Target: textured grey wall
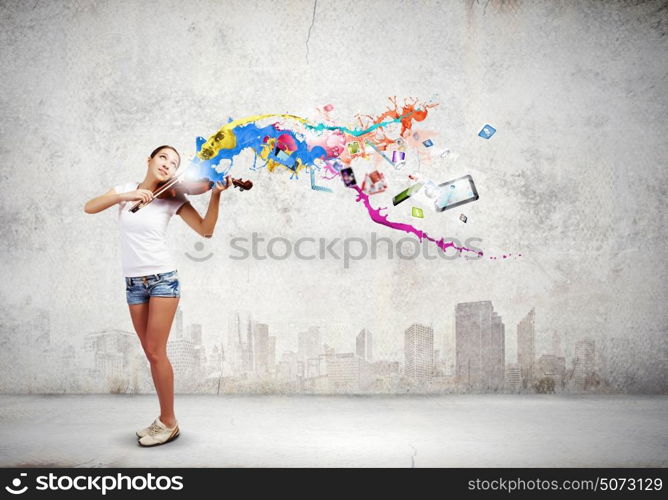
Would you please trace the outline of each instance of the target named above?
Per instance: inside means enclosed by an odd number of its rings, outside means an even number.
[[[397,239],[403,235],[374,224],[346,189],[330,195],[310,190],[308,180],[248,171],[249,155],[238,161],[233,174],[256,181],[253,192],[225,192],[215,238],[203,241],[177,217],[170,224],[170,243],[178,260],[183,290],[181,302],[185,323],[202,323],[205,343],[219,342],[232,310],[247,309],[278,337],[277,354],[296,347],[296,331],[314,323],[322,326],[326,342],[342,351],[354,350],[354,335],[365,326],[374,333],[378,357],[401,357],[404,329],[413,322],[432,324],[450,364],[455,303],[490,299],[506,324],[507,361],[515,361],[515,326],[531,307],[537,307],[537,354],[549,351],[552,330],[560,331],[568,350],[577,339],[667,336],[666,214],[668,85],[667,8],[664,2],[477,2],[323,1],[257,2],[31,1],[2,2],[0,7],[2,227],[1,339],[3,344],[2,391],[25,390],[25,377],[36,380],[29,390],[51,390],[49,383],[65,378],[63,345],[71,345],[69,368],[76,371],[87,334],[108,328],[133,331],[124,296],[115,207],[93,216],[83,213],[84,202],[120,183],[143,178],[146,156],[157,144],[172,143],[187,157],[193,155],[195,136],[209,136],[231,117],[284,112],[316,119],[315,108],[332,102],[334,118],[347,125],[357,113],[380,114],[391,96],[428,98],[437,92],[440,104],[422,125],[459,154],[459,159],[425,166],[427,173],[442,180],[472,173],[482,196],[465,209],[470,221],[463,225],[454,213],[424,220],[427,232],[462,239],[478,236],[487,255],[523,253],[521,258],[497,261],[362,260],[344,270],[341,261],[231,261],[228,238],[258,232],[265,236],[367,237],[371,231]],[[202,264],[185,257],[199,240],[213,257]],[[489,142],[475,135],[484,122],[499,130]],[[47,330],[51,345],[43,353],[39,338]],[[192,201],[203,214],[209,195]],[[658,353],[658,369],[665,369],[665,351]]]

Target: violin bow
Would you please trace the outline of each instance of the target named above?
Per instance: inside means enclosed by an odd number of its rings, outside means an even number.
[[[130,209],[130,212],[135,213],[141,208],[149,204],[160,195],[172,187],[178,182],[182,181],[182,178],[189,167],[186,167],[183,171],[168,181],[161,187],[153,193],[154,197],[147,202],[139,201]],[[249,190],[254,186],[251,180],[243,181],[236,179],[230,178],[230,183],[235,187],[239,187],[241,191]]]
[[[187,170],[190,166],[188,167],[168,181],[156,191],[153,194],[153,198],[147,202],[139,201],[130,209],[130,212],[135,213],[141,208],[147,205],[161,194],[169,189],[175,185],[176,183],[181,181],[183,176]]]

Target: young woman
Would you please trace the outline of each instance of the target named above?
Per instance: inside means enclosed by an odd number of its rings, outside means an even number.
[[[213,186],[206,216],[202,218],[185,196],[174,199],[153,199],[153,193],[159,185],[173,177],[180,164],[180,156],[174,147],[164,145],[155,149],[147,159],[147,170],[143,181],[126,183],[115,187],[103,194],[90,200],[85,204],[84,211],[92,215],[119,203],[118,215],[121,237],[122,266],[126,285],[126,296],[133,324],[151,368],[151,373],[160,404],[160,414],[151,425],[136,432],[141,446],[153,446],[166,443],[178,437],[180,432],[174,410],[174,387],[172,367],[167,357],[167,341],[180,297],[180,286],[175,263],[166,245],[165,238],[167,225],[172,216],[177,214],[200,236],[211,238],[217,221],[221,193],[232,184],[228,175],[224,183],[219,181]],[[130,210],[138,200],[145,202],[153,200],[133,214]]]

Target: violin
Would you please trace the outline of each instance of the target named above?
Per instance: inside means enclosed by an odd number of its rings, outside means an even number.
[[[181,197],[185,194],[192,195],[197,195],[202,194],[212,189],[216,183],[207,178],[203,178],[194,180],[185,180],[183,175],[178,175],[158,185],[153,192],[153,199],[147,202],[138,201],[129,211],[134,213],[154,199],[173,199]],[[234,188],[239,187],[240,191],[250,190],[253,186],[252,181],[232,178],[230,180]]]

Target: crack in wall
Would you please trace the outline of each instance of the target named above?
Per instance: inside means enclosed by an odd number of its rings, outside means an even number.
[[[312,20],[308,33],[306,43],[306,59],[308,65],[309,63],[309,44],[311,33],[311,31],[314,25],[316,12],[317,4],[317,0],[315,0],[313,9]]]

